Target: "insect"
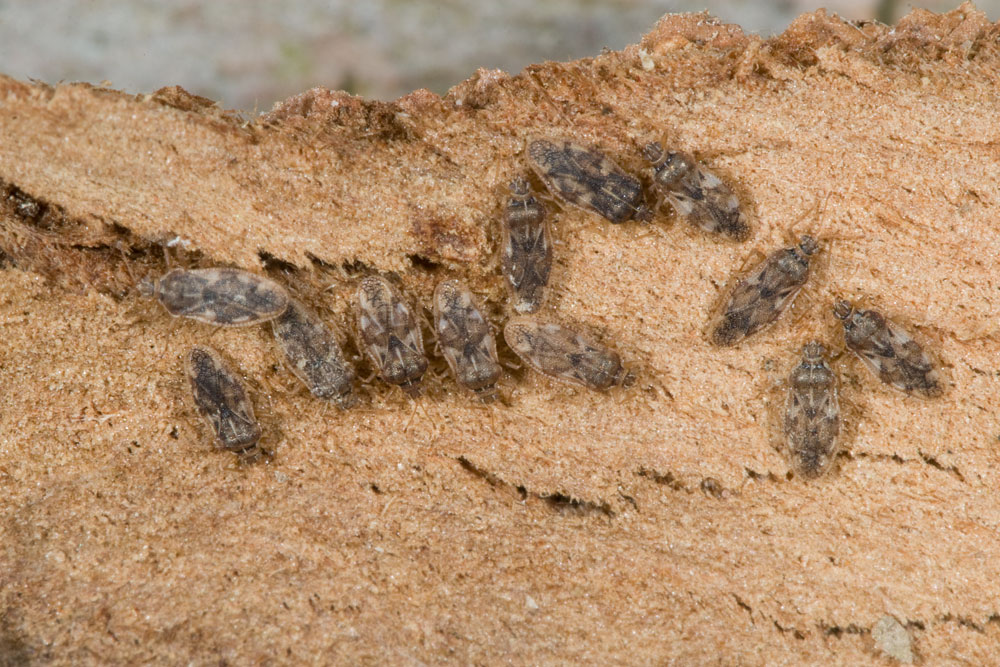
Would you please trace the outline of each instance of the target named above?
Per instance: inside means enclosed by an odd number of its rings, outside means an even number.
[[[285,313],[270,321],[275,338],[288,361],[291,370],[309,389],[316,398],[334,401],[340,408],[347,409],[355,404],[356,399],[353,393],[354,369],[345,359],[342,351],[333,333],[314,312],[295,299],[291,299]]]
[[[750,229],[737,197],[725,183],[690,155],[677,151],[666,152],[659,143],[653,142],[645,147],[643,154],[652,163],[654,184],[659,193],[667,199],[678,215],[707,232],[723,234],[737,241],[744,241],[749,237]]]
[[[368,276],[362,280],[357,293],[357,313],[358,331],[363,347],[385,382],[398,385],[412,397],[420,395],[420,382],[428,366],[428,360],[424,352],[421,331],[413,312],[399,292],[386,280],[377,276]]]
[[[729,294],[720,315],[712,324],[711,341],[720,346],[732,346],[773,323],[792,302],[809,277],[810,259],[818,250],[818,243],[810,235],[803,235],[796,246],[775,251],[751,270],[746,277],[738,281]]]
[[[185,356],[185,371],[189,381],[197,410],[212,428],[222,448],[235,453],[245,462],[253,462],[263,454],[257,443],[261,436],[261,429],[255,418],[253,408],[246,391],[239,378],[216,350],[203,346],[195,346]]]
[[[884,382],[902,391],[928,398],[938,397],[943,394],[944,388],[939,372],[929,354],[900,326],[874,310],[857,311],[849,301],[841,300],[834,305],[834,315],[842,321],[846,345]]]
[[[560,324],[539,322],[530,317],[516,317],[508,321],[504,328],[504,338],[512,350],[525,362],[536,370],[555,379],[597,390],[605,390],[617,384],[627,384],[633,379],[623,366],[617,353]]]
[[[825,359],[825,347],[816,340],[804,345],[801,361],[790,374],[788,395],[784,420],[784,430],[792,468],[804,478],[818,478],[832,465],[837,452],[840,427],[840,410],[838,401],[836,377]]]
[[[515,312],[523,314],[536,312],[544,302],[552,263],[552,245],[545,210],[533,194],[529,184],[524,179],[517,179],[510,184],[511,196],[505,213],[502,235],[501,271],[506,281]]]
[[[652,213],[645,204],[641,182],[625,172],[616,164],[600,152],[562,138],[537,138],[529,142],[527,150],[529,162],[540,178],[552,192],[569,204],[598,213],[614,224],[619,224],[631,219],[644,220]]]
[[[172,269],[157,280],[144,279],[137,284],[140,294],[147,298],[155,297],[172,316],[182,316],[218,326],[245,326],[264,322],[280,316],[288,306],[289,298],[287,292],[278,284],[262,276],[235,268],[208,268],[204,269]]]
[[[496,400],[496,384],[501,374],[493,331],[475,304],[472,293],[461,283],[455,280],[447,280],[440,283],[435,290],[433,304],[435,328],[441,351],[459,384],[476,393],[485,402]]]

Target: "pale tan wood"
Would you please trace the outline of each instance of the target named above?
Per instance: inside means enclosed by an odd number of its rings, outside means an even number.
[[[173,88],[140,98],[82,85],[43,86],[0,78],[0,175],[7,193],[0,215],[0,322],[0,663],[255,662],[603,664],[856,664],[879,661],[869,631],[885,613],[902,620],[927,663],[995,662],[1000,572],[998,435],[1000,199],[998,29],[969,4],[942,16],[917,10],[895,27],[851,25],[821,12],[802,16],[783,35],[764,41],[702,15],[666,16],[638,45],[577,62],[539,64],[518,75],[481,71],[442,98],[421,90],[390,104],[310,90],[260,119],[242,119]],[[479,295],[497,326],[507,296],[493,256],[508,183],[527,170],[521,155],[524,136],[554,130],[600,146],[627,170],[642,174],[641,148],[652,138],[693,153],[731,182],[750,205],[754,236],[744,245],[713,241],[661,211],[651,231],[633,223],[617,227],[569,208],[553,214],[557,269],[547,313],[587,328],[614,346],[639,379],[632,389],[603,394],[558,384],[521,368],[502,381],[504,400],[485,407],[441,376],[416,403],[375,382],[358,408],[342,413],[313,399],[286,370],[267,327],[219,331],[171,317],[135,293],[130,276],[165,270],[160,245],[173,241],[170,262],[263,270],[259,253],[271,258],[269,271],[342,331],[350,330],[349,297],[365,267],[391,272],[426,307],[437,280],[459,277]],[[838,472],[813,484],[785,478],[788,464],[774,446],[774,410],[785,403],[780,386],[807,340],[843,347],[830,307],[835,297],[865,298],[920,333],[948,365],[952,386],[940,401],[912,400],[882,385],[848,354],[836,360],[850,436]],[[712,348],[700,333],[719,291],[748,254],[780,246],[791,225],[830,240],[803,299],[767,332],[733,349]],[[213,446],[185,392],[180,355],[207,340],[245,370],[272,463],[243,468]],[[822,215],[799,219],[830,194]],[[11,186],[35,199],[10,200]]]

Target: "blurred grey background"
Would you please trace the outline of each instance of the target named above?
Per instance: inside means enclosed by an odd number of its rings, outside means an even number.
[[[618,49],[639,39],[663,13],[708,11],[719,18],[765,36],[781,32],[797,16],[823,5],[815,0],[437,0],[299,0],[292,2],[256,0],[130,0],[0,0],[0,72],[22,79],[101,82],[132,93],[145,93],[173,84],[218,101],[226,108],[264,112],[282,99],[315,86],[342,89],[371,98],[389,100],[421,87],[441,94],[481,67],[502,69],[514,74],[532,62],[573,59],[598,54],[603,47]],[[851,20],[872,19],[893,22],[913,8],[901,0],[830,0],[827,9]],[[1000,12],[1000,0],[981,0],[979,5],[993,21]],[[952,10],[958,2],[929,1],[919,6],[938,12]]]

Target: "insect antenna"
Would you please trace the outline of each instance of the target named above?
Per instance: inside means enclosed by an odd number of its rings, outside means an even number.
[[[427,412],[426,409],[421,406],[421,401],[417,401],[413,397],[408,396],[412,405],[409,416],[402,432],[407,433],[408,429],[416,415],[418,410],[422,412],[427,419],[433,423],[433,421]],[[402,388],[397,386],[402,392]]]
[[[547,101],[550,107],[560,118],[565,123],[567,128],[572,127],[573,123],[571,119],[560,109],[559,105],[554,98],[552,98],[541,81],[538,75],[539,68],[535,66],[529,66],[526,70],[527,80],[534,84],[537,88],[542,98]]]

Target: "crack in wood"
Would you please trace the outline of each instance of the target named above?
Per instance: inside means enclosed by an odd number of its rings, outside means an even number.
[[[569,495],[558,492],[547,494],[528,490],[524,485],[515,485],[502,479],[494,474],[477,466],[464,456],[460,456],[455,459],[463,469],[485,481],[495,487],[505,487],[517,492],[523,500],[530,496],[540,500],[555,511],[562,512],[570,511],[584,515],[598,514],[612,519],[615,515],[608,501],[594,501],[575,498]]]

